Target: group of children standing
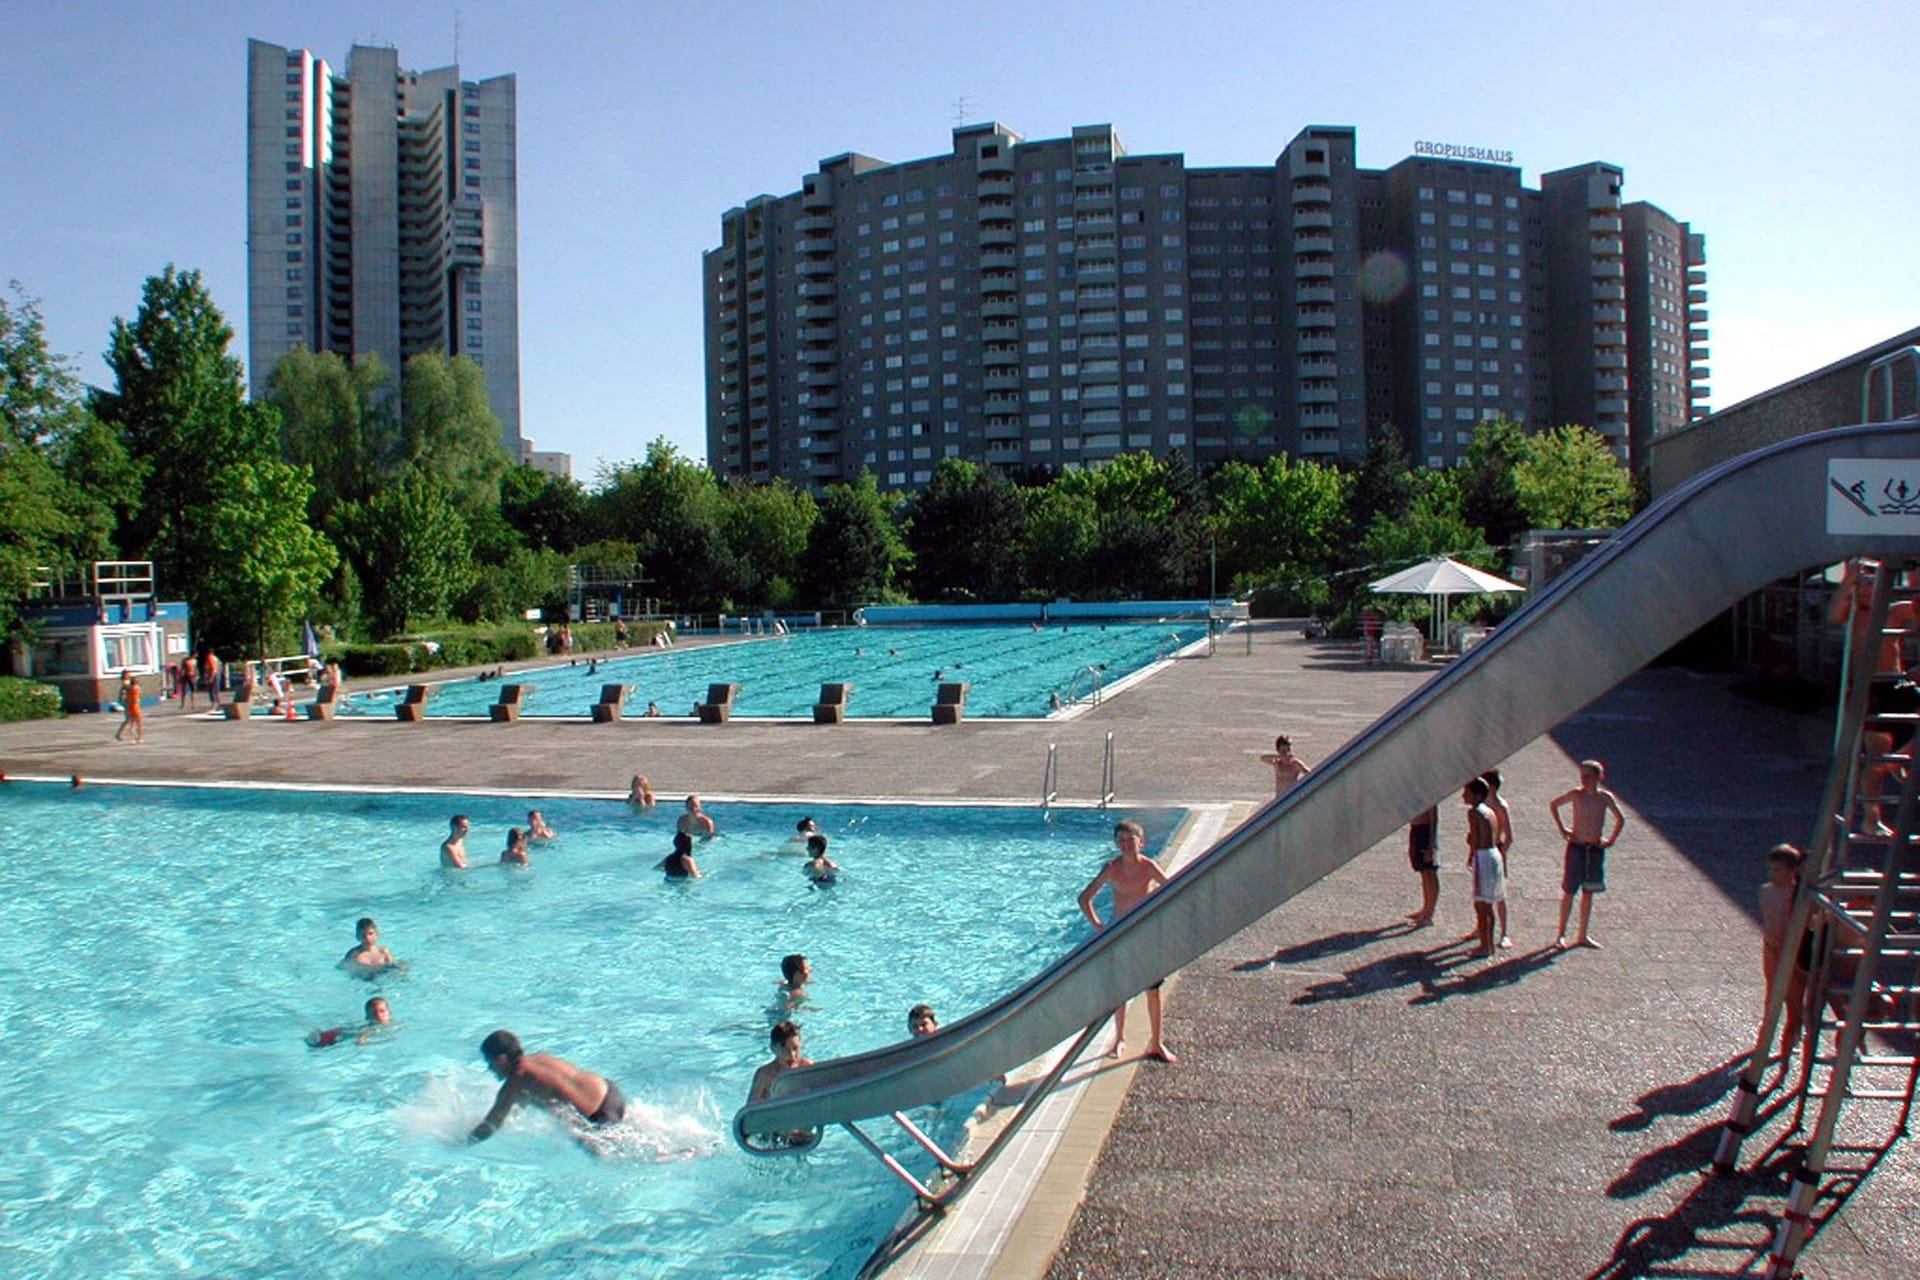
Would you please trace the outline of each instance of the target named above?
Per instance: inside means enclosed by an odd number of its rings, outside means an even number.
[[[1602,946],[1589,930],[1594,894],[1605,891],[1605,853],[1617,840],[1626,821],[1614,794],[1603,786],[1605,765],[1594,759],[1579,764],[1580,784],[1550,801],[1549,811],[1565,845],[1560,912],[1555,947],[1568,947],[1567,929],[1576,897],[1579,903],[1578,932],[1572,945],[1597,949]],[[1475,914],[1477,946],[1471,958],[1487,958],[1514,945],[1508,927],[1507,883],[1513,832],[1510,807],[1500,794],[1501,776],[1496,768],[1469,780],[1460,792],[1466,818],[1465,838]],[[1416,929],[1432,924],[1439,897],[1438,805],[1430,807],[1409,824],[1408,860],[1422,882],[1422,905],[1407,918]]]

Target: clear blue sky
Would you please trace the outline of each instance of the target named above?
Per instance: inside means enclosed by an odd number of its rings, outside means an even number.
[[[1305,124],[1355,125],[1363,166],[1387,167],[1425,138],[1512,149],[1531,184],[1541,171],[1599,159],[1625,167],[1627,199],[1649,199],[1708,234],[1714,405],[1722,407],[1920,322],[1919,6],[1912,0],[1623,0],[1597,5],[1404,0],[1220,3],[807,3],[517,5],[495,0],[410,4],[0,0],[0,272],[41,299],[53,342],[90,382],[109,380],[100,356],[113,316],[134,314],[142,281],[169,262],[201,270],[245,349],[245,56],[248,37],[312,50],[339,68],[352,42],[397,45],[404,67],[436,68],[458,59],[467,78],[518,75],[523,423],[539,447],[572,452],[577,477],[640,455],[655,435],[705,457],[699,256],[717,237],[721,212],[757,193],[788,194],[821,159],[850,150],[903,161],[945,150],[961,99],[968,121],[996,119],[1029,138],[1062,137],[1077,123],[1112,123],[1132,153],[1184,152],[1190,165],[1264,165]]]

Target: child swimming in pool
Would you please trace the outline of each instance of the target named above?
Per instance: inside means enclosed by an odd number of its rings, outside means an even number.
[[[540,809],[529,810],[527,817],[528,825],[527,833],[530,840],[547,841],[554,840],[558,834],[548,825]]]
[[[386,972],[404,967],[393,956],[389,949],[379,944],[377,923],[370,917],[362,917],[356,924],[357,945],[346,952],[338,966],[357,977],[370,979]]]
[[[837,882],[838,865],[827,856],[827,837],[823,834],[815,833],[806,839],[809,859],[805,869],[807,876],[817,885],[831,885]]]
[[[364,1005],[365,1022],[361,1027],[342,1026],[315,1031],[308,1035],[306,1042],[311,1048],[324,1048],[346,1043],[349,1037],[356,1044],[363,1045],[392,1027],[392,1017],[388,1003],[384,998],[376,996],[368,1000]]]
[[[806,1003],[807,995],[807,985],[812,975],[810,962],[804,954],[795,953],[786,956],[781,960],[782,981],[776,984],[775,1009],[782,1017]]]

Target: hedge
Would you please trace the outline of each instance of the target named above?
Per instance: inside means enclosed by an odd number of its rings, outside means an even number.
[[[63,698],[56,686],[17,677],[0,676],[0,722],[11,722],[58,718],[63,715]]]
[[[348,677],[394,677],[441,669],[525,661],[541,656],[541,638],[528,626],[511,625],[428,632],[398,641],[325,647],[323,657],[338,661]],[[615,634],[613,624],[578,624],[573,627],[576,653],[608,651],[614,648]],[[644,647],[664,624],[644,623],[630,625],[629,647]]]

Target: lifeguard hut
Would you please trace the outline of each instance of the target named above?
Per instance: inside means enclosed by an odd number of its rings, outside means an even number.
[[[143,685],[155,698],[166,688],[161,676],[169,662],[181,660],[190,650],[190,609],[185,602],[162,602],[155,595],[153,566],[151,561],[97,561],[75,568],[38,568],[27,599],[20,609],[23,634],[5,649],[8,672],[58,686],[66,711],[100,711],[117,698],[121,674],[129,670],[146,679]]]

